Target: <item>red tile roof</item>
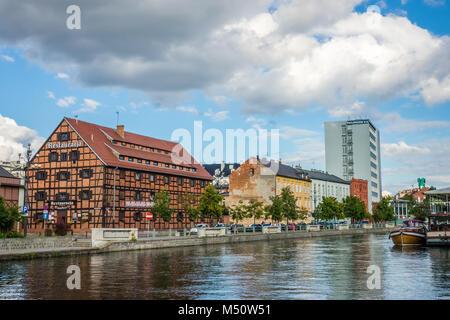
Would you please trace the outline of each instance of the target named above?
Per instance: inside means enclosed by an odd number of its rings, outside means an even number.
[[[213,180],[210,175],[183,147],[181,154],[185,154],[187,159],[191,159],[191,163],[182,162],[181,165],[186,168],[195,168],[197,172],[179,170],[179,164],[173,163],[171,155],[173,149],[178,143],[135,134],[125,131],[123,138],[114,129],[70,118],[64,118],[68,123],[80,136],[93,151],[107,166],[124,168],[160,173],[164,173],[202,179]],[[169,154],[141,150],[123,146],[117,144],[113,144],[110,138],[116,141],[151,148],[164,150],[169,152]],[[145,164],[145,160],[155,161],[161,163],[177,164],[177,169],[172,169]],[[143,163],[129,162],[127,158],[120,160],[114,151],[121,155],[138,159],[144,159]]]

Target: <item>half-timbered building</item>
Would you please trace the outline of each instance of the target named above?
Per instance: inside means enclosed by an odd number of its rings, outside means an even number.
[[[28,171],[28,203],[29,207],[28,232],[40,232],[50,224],[63,222],[71,225],[74,232],[89,232],[91,228],[107,227],[112,228],[137,228],[142,229],[153,228],[160,229],[188,227],[201,221],[208,222],[208,217],[202,217],[197,221],[191,221],[183,210],[183,200],[186,194],[191,194],[195,206],[204,190],[212,179],[205,169],[177,143],[153,138],[128,132],[120,124],[116,129],[105,127],[75,119],[64,118],[33,158]],[[151,221],[146,219],[146,214],[151,213],[154,196],[163,189],[168,192],[174,213],[168,222],[155,215]]]

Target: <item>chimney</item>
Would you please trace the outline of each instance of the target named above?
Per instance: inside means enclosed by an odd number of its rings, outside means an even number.
[[[117,125],[117,130],[116,130],[118,134],[122,137],[124,137],[124,125]]]

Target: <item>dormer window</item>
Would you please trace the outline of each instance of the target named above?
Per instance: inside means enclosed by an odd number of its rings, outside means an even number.
[[[120,155],[119,158],[119,160],[124,160],[124,156],[122,155]]]

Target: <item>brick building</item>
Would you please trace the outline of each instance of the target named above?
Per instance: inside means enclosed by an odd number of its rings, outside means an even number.
[[[210,222],[207,216],[195,221],[190,221],[183,211],[183,199],[185,194],[192,194],[196,206],[205,188],[210,182],[212,178],[201,165],[197,162],[177,143],[144,136],[124,131],[124,125],[114,129],[68,118],[64,118],[31,161],[31,167],[29,171],[28,200],[30,213],[28,223],[30,233],[40,231],[50,222],[44,219],[44,210],[50,217],[54,216],[53,222],[63,222],[71,224],[73,232],[82,232],[101,227],[135,228],[144,229],[148,227],[158,229],[188,227],[200,221]],[[171,207],[176,211],[168,222],[156,217],[150,222],[145,219],[145,213],[152,212],[153,199],[159,190],[165,190],[170,194]]]
[[[352,178],[350,186],[350,195],[358,197],[359,199],[365,203],[366,209],[368,211],[369,211],[368,190],[368,182],[367,180],[359,179]]]
[[[250,158],[237,169],[229,175],[229,194],[226,198],[226,202],[227,206],[233,206],[238,204],[241,199],[245,204],[251,199],[262,202],[266,205],[271,204],[270,197],[281,193],[282,188],[287,187],[293,192],[297,202],[297,207],[306,209],[310,213],[311,211],[311,180],[307,173],[303,170],[294,168],[274,161],[266,163],[265,161],[261,162],[258,158]],[[248,224],[253,223],[253,219],[248,219],[243,221],[244,224]],[[256,222],[262,222],[263,218]],[[310,221],[310,215],[307,220]]]
[[[0,197],[4,198],[8,206],[16,206],[18,207],[23,205],[23,184],[21,183],[21,179],[16,177],[0,166]]]

